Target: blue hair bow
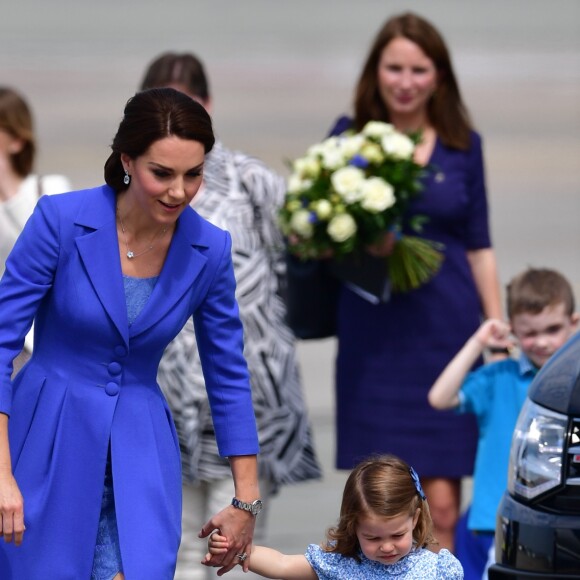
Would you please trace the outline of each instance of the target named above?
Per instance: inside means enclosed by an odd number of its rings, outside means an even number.
[[[418,494],[424,502],[426,500],[426,496],[422,488],[419,477],[415,470],[414,471],[413,467],[409,467],[409,471],[415,485],[416,490]]]

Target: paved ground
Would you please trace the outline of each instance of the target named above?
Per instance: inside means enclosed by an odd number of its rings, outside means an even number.
[[[580,213],[580,3],[575,0],[512,0],[460,1],[296,0],[292,2],[203,0],[75,2],[71,0],[24,0],[5,4],[0,22],[0,84],[15,85],[26,94],[36,110],[41,144],[40,171],[66,173],[78,188],[102,182],[102,166],[126,99],[135,91],[146,63],[159,52],[170,49],[195,51],[206,61],[213,85],[215,125],[225,143],[257,155],[283,172],[285,159],[292,159],[323,135],[336,115],[349,110],[352,89],[372,36],[387,15],[410,8],[430,18],[444,33],[450,45],[465,97],[485,142],[492,221],[502,283],[527,265],[557,267],[572,280],[580,297],[579,219]],[[314,423],[317,448],[325,467],[325,481],[285,489],[272,507],[271,543],[286,551],[301,551],[307,543],[320,540],[326,527],[335,522],[344,475],[333,470],[332,383],[333,340],[299,345],[307,396]]]

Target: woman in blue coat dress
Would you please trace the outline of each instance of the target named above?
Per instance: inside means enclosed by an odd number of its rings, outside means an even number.
[[[170,412],[156,381],[157,366],[165,348],[192,315],[221,454],[230,458],[237,499],[249,504],[259,499],[256,463],[258,445],[246,365],[242,355],[242,330],[235,299],[229,235],[205,221],[188,206],[201,184],[205,155],[215,143],[210,119],[202,106],[174,89],[154,89],[136,94],[127,104],[105,168],[106,186],[42,198],[9,256],[0,286],[0,527],[4,540],[0,548],[0,578],[6,580],[77,579],[81,578],[159,580],[172,579],[181,532],[181,480],[178,442]],[[255,514],[230,505],[204,525],[204,535],[215,528],[226,528],[235,545],[218,564],[229,570],[251,547]],[[36,325],[34,355],[12,382],[12,360],[20,350],[33,319]]]

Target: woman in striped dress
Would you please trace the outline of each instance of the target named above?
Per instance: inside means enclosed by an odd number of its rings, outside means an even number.
[[[261,495],[266,507],[257,518],[255,537],[258,541],[264,538],[269,496],[275,494],[281,485],[320,478],[321,472],[314,450],[297,363],[293,334],[285,322],[285,305],[279,290],[284,275],[283,238],[277,226],[277,214],[286,190],[284,180],[258,160],[242,153],[229,150],[218,141],[206,159],[203,186],[193,201],[193,206],[198,213],[216,225],[229,231],[232,237],[232,256],[237,285],[236,295],[244,328],[245,356],[249,367],[260,445],[259,466]],[[175,580],[194,580],[215,577],[215,571],[200,569],[199,563],[205,553],[205,546],[197,540],[197,532],[215,506],[231,499],[233,492],[230,469],[227,462],[218,453],[192,324],[188,324],[167,349],[160,365],[158,379],[172,410],[180,440],[184,481],[183,537]],[[188,94],[211,111],[211,99],[203,64],[194,55],[166,53],[153,61],[146,72],[141,89],[170,86]],[[239,568],[228,573],[228,579],[242,573]]]

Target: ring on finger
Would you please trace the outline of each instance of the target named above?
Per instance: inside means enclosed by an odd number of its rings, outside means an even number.
[[[243,562],[247,559],[247,555],[248,556],[246,552],[241,553],[243,554],[237,554],[237,558],[241,561],[239,562]]]

